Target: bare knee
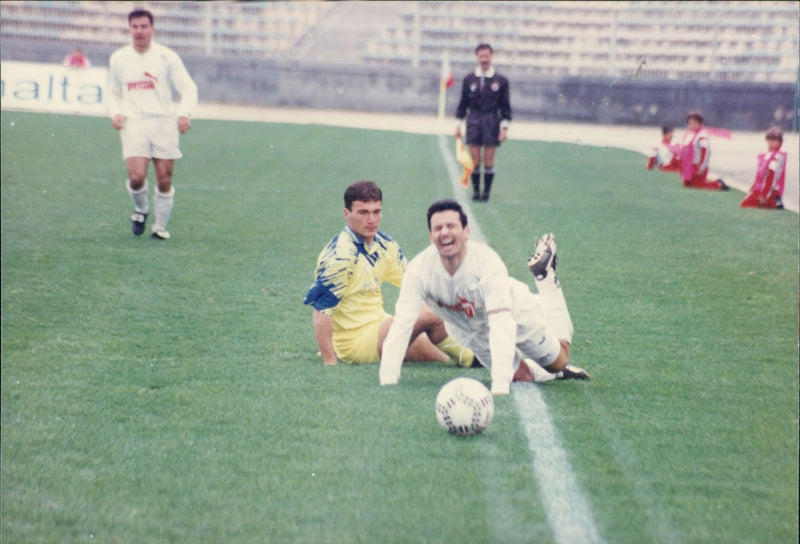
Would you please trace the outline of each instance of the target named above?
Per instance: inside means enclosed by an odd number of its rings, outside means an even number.
[[[560,340],[561,348],[557,357],[552,363],[544,368],[549,372],[553,373],[561,371],[565,369],[569,362],[569,357],[570,343],[565,340]]]
[[[174,160],[164,159],[154,159],[154,164],[158,186],[158,190],[162,193],[168,193],[171,191],[173,168],[174,170]]]
[[[160,193],[165,194],[170,193],[171,189],[171,177],[166,177],[164,178],[159,178],[157,181],[158,189]]]
[[[420,334],[426,332],[432,343],[437,344],[446,339],[448,335],[443,321],[426,306],[423,306],[414,327],[414,334]]]
[[[145,180],[144,176],[133,176],[129,175],[129,185],[132,190],[137,191],[143,188]]]

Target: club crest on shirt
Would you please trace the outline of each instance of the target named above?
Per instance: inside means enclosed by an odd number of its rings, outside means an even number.
[[[445,308],[451,311],[459,312],[463,312],[467,318],[473,318],[475,315],[475,302],[457,295],[457,304],[447,304],[439,300],[436,301],[437,305]]]
[[[495,81],[493,81],[490,88],[491,88],[492,91],[495,92],[499,91],[499,83]]]

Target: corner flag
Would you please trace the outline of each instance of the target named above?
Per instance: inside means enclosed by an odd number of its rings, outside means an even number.
[[[469,187],[470,184],[469,179],[474,169],[474,163],[470,154],[467,150],[462,140],[459,136],[456,140],[456,161],[463,166],[460,182],[463,187]]]
[[[452,72],[450,64],[448,52],[444,51],[443,56],[442,67],[440,81],[440,87],[444,89],[449,89],[454,85],[455,81]]]
[[[440,79],[440,85],[439,104],[438,117],[440,121],[444,118],[446,98],[446,90],[453,86],[455,82],[450,65],[449,56],[446,50],[443,54],[442,65]]]

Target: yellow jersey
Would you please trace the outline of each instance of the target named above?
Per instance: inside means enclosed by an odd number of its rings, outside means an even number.
[[[367,244],[346,225],[327,245],[318,256],[314,282],[307,293],[304,303],[332,317],[334,328],[334,336],[356,334],[358,329],[384,319],[388,314],[384,311],[381,284],[386,281],[399,287],[407,265],[407,261],[398,243],[386,234],[379,231],[371,244]]]

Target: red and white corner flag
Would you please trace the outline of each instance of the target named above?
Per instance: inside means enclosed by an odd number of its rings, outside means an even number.
[[[440,122],[444,119],[446,100],[446,93],[449,88],[453,86],[455,82],[450,65],[449,56],[446,50],[443,55],[440,79],[439,107],[438,110],[438,118]]]
[[[453,74],[451,69],[448,52],[446,50],[443,54],[442,66],[441,70],[440,85],[442,89],[448,89],[452,87],[455,82]]]

